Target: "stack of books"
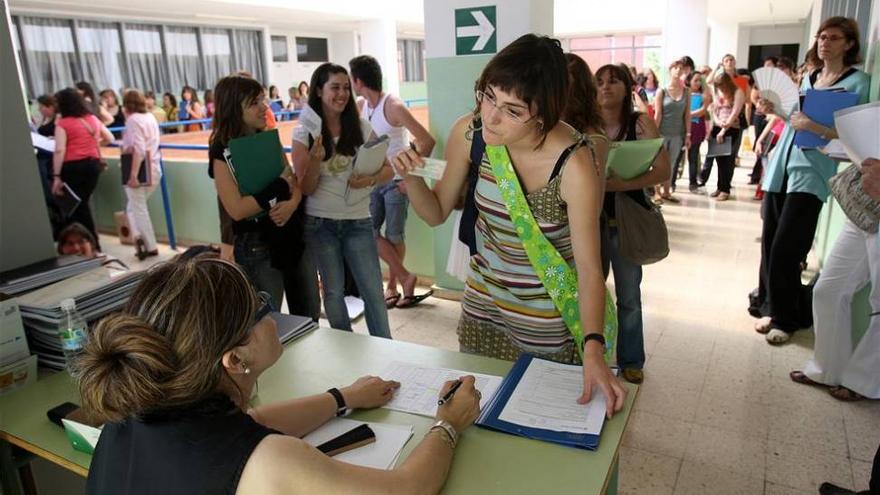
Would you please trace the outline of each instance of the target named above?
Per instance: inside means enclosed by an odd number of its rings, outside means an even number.
[[[90,330],[104,315],[121,310],[128,300],[135,287],[145,272],[120,271],[115,269],[99,266],[88,271],[21,296],[18,300],[26,332],[31,349],[39,358],[39,365],[58,370],[63,369],[66,364],[58,334],[59,326],[66,316],[59,306],[63,299],[74,298],[77,310],[88,323]]]
[[[100,266],[104,262],[104,258],[89,258],[73,255],[63,255],[0,273],[0,293],[12,296],[45,286],[85,272]]]

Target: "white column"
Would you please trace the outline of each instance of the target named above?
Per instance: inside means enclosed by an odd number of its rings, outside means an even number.
[[[383,77],[383,90],[388,93],[398,95],[400,90],[397,48],[397,29],[395,20],[385,19],[365,21],[360,23],[360,54],[371,55],[377,59],[382,69]],[[347,60],[344,65],[347,66]]]
[[[728,53],[736,55],[739,48],[739,28],[738,23],[721,19],[709,19],[710,37],[708,65],[714,69],[721,61],[722,57]],[[740,63],[739,58],[736,62]]]
[[[707,0],[667,0],[667,4],[663,32],[663,61],[664,66],[686,55],[690,56],[698,66],[708,63],[708,25],[707,21],[708,7]]]

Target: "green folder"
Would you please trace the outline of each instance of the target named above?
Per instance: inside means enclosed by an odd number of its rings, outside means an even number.
[[[647,172],[658,153],[663,143],[662,137],[656,139],[613,142],[610,147],[607,160],[607,167],[623,180],[630,180]]]
[[[285,165],[282,160],[282,147],[277,129],[266,131],[249,136],[236,138],[229,141],[228,146],[230,156],[226,159],[242,195],[252,195],[264,189],[268,184],[281,175]]]

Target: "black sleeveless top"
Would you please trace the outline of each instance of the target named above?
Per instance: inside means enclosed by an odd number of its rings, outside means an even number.
[[[259,424],[233,404],[226,396],[211,398],[192,408],[128,419],[120,423],[107,423],[104,427],[91,463],[86,492],[91,495],[118,494],[137,495],[234,494],[246,463],[259,442],[268,435],[279,433]]]

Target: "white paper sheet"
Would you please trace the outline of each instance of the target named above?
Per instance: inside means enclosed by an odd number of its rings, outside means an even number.
[[[312,109],[310,105],[306,104],[301,111],[298,117],[299,122],[309,133],[316,140],[322,133],[322,118]]]
[[[361,466],[379,469],[391,469],[395,464],[402,450],[413,434],[413,426],[396,425],[367,422],[376,435],[376,442],[336,455],[334,459]],[[310,445],[317,446],[366,423],[343,418],[334,418],[303,438]]]
[[[410,174],[411,175],[427,178],[434,180],[440,180],[444,174],[447,164],[445,160],[430,158],[424,158],[425,163],[424,167],[415,168]]]
[[[31,132],[31,136],[32,142],[34,147],[42,149],[49,152],[55,152],[55,143],[54,139],[44,136],[34,132]]]
[[[860,165],[867,158],[880,158],[880,101],[845,109],[835,112],[834,117],[835,128],[848,157],[854,163]]]
[[[583,376],[581,367],[534,359],[529,365],[516,388],[499,416],[500,420],[524,426],[563,432],[598,435],[601,431],[606,409],[606,399],[597,386],[593,388],[591,399],[586,405],[578,404],[577,399],[583,391]]]
[[[435,416],[440,392],[445,382],[450,380],[454,380],[466,375],[473,375],[476,379],[475,385],[482,395],[480,406],[482,410],[498,389],[502,381],[501,377],[450,369],[419,366],[415,364],[399,362],[393,362],[379,375],[386,380],[394,380],[400,382],[401,386],[395,393],[394,397],[384,408],[431,417]]]

